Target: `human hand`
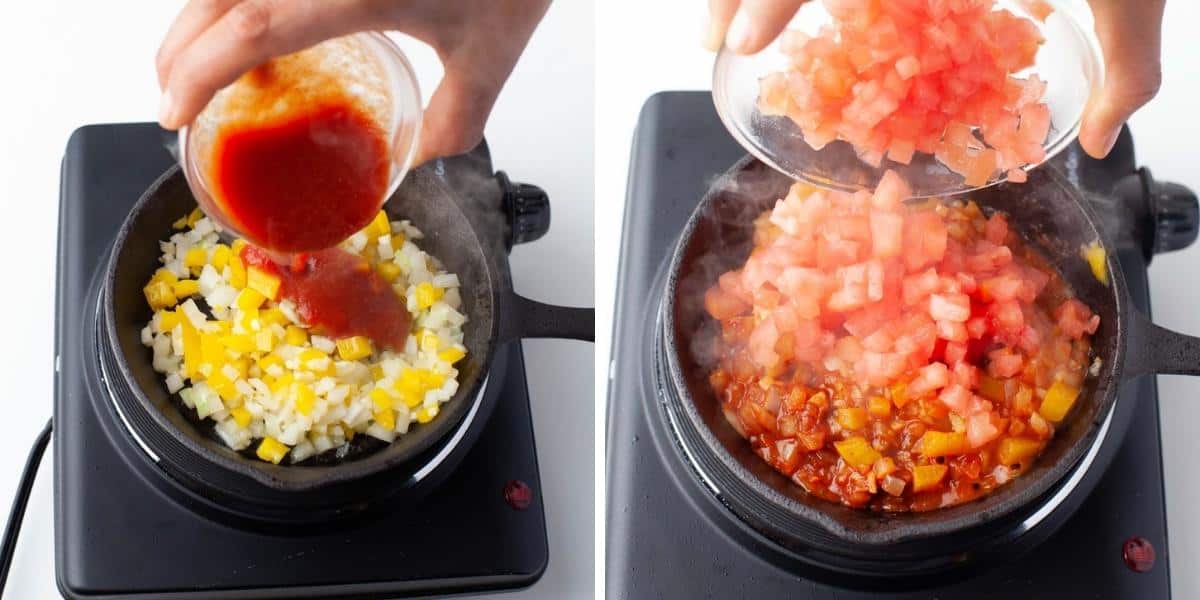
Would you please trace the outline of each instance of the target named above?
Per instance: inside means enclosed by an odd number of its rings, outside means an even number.
[[[550,0],[189,0],[169,29],[155,60],[161,93],[159,121],[164,128],[177,129],[192,121],[217,92],[266,59],[304,49],[327,39],[367,30],[394,30],[404,32],[434,47],[444,67],[444,76],[425,109],[420,146],[414,163],[418,164],[436,157],[462,153],[474,147],[482,138],[484,126],[494,102],[536,26],[548,8]]]
[[[1078,139],[1084,150],[1093,157],[1102,158],[1109,153],[1125,121],[1138,109],[1155,96],[1161,83],[1160,45],[1162,20],[1165,0],[1089,0],[1095,17],[1096,32],[1102,47],[1106,69],[1106,79],[1103,88],[1089,97]],[[715,52],[725,45],[735,52],[749,54],[762,50],[780,34],[806,0],[709,0],[710,19],[704,35],[704,46]]]

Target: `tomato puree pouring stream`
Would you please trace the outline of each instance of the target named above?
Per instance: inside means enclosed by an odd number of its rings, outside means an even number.
[[[333,338],[368,336],[380,347],[398,349],[404,345],[412,321],[402,297],[360,257],[335,247],[368,224],[378,212],[389,187],[391,161],[384,128],[337,83],[330,81],[315,98],[310,80],[302,97],[296,90],[297,73],[277,68],[270,61],[244,76],[244,81],[257,90],[253,102],[262,103],[263,113],[282,102],[296,107],[269,118],[222,123],[212,143],[209,180],[215,203],[233,227],[251,243],[240,252],[244,262],[280,278],[278,298],[292,301],[299,316],[317,332]]]

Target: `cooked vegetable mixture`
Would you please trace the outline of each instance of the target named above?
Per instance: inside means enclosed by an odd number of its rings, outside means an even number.
[[[831,193],[800,184],[755,222],[754,250],[742,268],[724,273],[705,296],[706,310],[721,324],[710,381],[729,421],[772,466],[815,495],[851,506],[887,511],[923,511],[957,504],[982,496],[1021,473],[1033,462],[1076,402],[1089,366],[1090,338],[1100,319],[1074,297],[1059,276],[1011,231],[1002,212],[986,216],[976,204],[962,201],[904,204],[909,189],[895,173],[888,173],[874,193]]]
[[[413,422],[429,423],[458,389],[456,363],[466,356],[458,279],[413,243],[423,235],[407,221],[390,222],[382,211],[370,225],[343,242],[341,248],[360,257],[405,300],[414,323],[401,352],[378,348],[365,336],[334,339],[315,334],[297,315],[297,307],[279,297],[280,277],[243,261],[245,243],[240,240],[229,246],[219,242],[217,226],[197,210],[174,223],[179,232],[161,243],[161,266],[143,290],[154,315],[142,332],[142,342],[153,350],[153,367],[165,376],[166,387],[202,418],[214,421],[216,434],[235,451],[251,447],[263,461],[295,463],[331,449],[342,449],[355,435],[366,434],[387,442],[408,431]]]

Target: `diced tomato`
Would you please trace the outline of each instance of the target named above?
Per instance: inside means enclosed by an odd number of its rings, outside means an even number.
[[[1001,213],[997,212],[992,215],[985,224],[985,238],[991,243],[999,246],[1004,244],[1008,234],[1008,225],[1006,217]]]
[[[1064,334],[1073,339],[1079,339],[1085,334],[1094,334],[1098,327],[1100,320],[1098,316],[1092,314],[1089,308],[1081,302],[1073,298],[1065,301],[1056,309],[1054,316],[1060,329]]]
[[[945,387],[950,381],[950,373],[948,368],[945,364],[938,362],[933,362],[919,370],[916,377],[907,384],[907,394],[911,397],[919,397]]]
[[[971,312],[970,299],[967,295],[959,293],[951,293],[947,294],[930,294],[929,299],[929,316],[936,320],[963,323],[970,319]]]
[[[979,448],[983,446],[1000,435],[1000,431],[995,423],[995,416],[989,412],[978,412],[967,417],[967,441],[971,448]]]
[[[889,258],[899,254],[902,246],[903,218],[900,214],[875,210],[870,213],[870,222],[873,256],[880,258]]]
[[[957,383],[951,383],[942,390],[938,398],[947,408],[961,415],[966,414],[969,408],[972,396],[971,392],[965,387]]]
[[[725,320],[748,312],[750,308],[749,304],[718,286],[714,286],[705,292],[705,308],[714,319]]]
[[[940,280],[935,269],[930,268],[918,274],[905,276],[902,282],[902,297],[905,304],[910,305],[916,305],[926,298],[932,293],[939,289]]]
[[[1022,371],[1024,364],[1024,358],[1019,354],[1014,352],[1009,348],[1000,348],[989,353],[987,370],[989,375],[996,378],[1006,378],[1013,377]]]

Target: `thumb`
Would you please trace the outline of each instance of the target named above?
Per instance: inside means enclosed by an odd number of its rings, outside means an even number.
[[[1090,98],[1084,112],[1079,141],[1084,150],[1093,157],[1102,158],[1112,149],[1123,124],[1133,113],[1157,94],[1162,78],[1160,56],[1162,18],[1165,0],[1145,0],[1135,3],[1126,1],[1092,0],[1097,34],[1105,57],[1106,79],[1102,89]]]

